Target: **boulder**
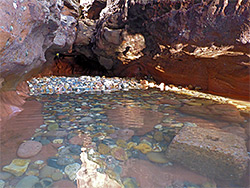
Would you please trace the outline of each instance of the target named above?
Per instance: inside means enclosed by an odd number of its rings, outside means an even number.
[[[166,153],[167,158],[173,162],[179,163],[190,169],[212,178],[220,179],[222,180],[239,181],[247,171],[249,158],[246,147],[244,139],[230,133],[223,132],[219,130],[215,129],[208,129],[197,127],[184,127],[174,138],[171,143]]]

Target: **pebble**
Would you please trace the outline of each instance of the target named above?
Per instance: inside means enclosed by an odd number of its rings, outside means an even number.
[[[21,158],[28,158],[32,157],[36,155],[40,152],[42,148],[42,144],[40,142],[34,141],[33,141],[30,140],[25,142],[20,145],[17,151],[17,156]]]
[[[153,127],[156,129],[162,129],[162,125],[160,124],[156,125]]]
[[[153,136],[154,139],[158,142],[162,141],[163,139],[163,133],[159,131],[156,131]]]
[[[151,161],[157,163],[168,163],[168,161],[163,153],[155,152],[150,152],[146,154],[147,158]]]
[[[16,176],[20,176],[24,174],[26,171],[31,160],[29,159],[16,159],[12,160],[11,164],[6,166],[4,166],[2,170],[6,172],[8,172]]]
[[[55,168],[49,166],[45,166],[41,169],[39,177],[42,178],[47,178],[47,177],[51,178],[54,173],[58,172],[59,171]]]
[[[77,173],[81,166],[79,163],[72,163],[74,164],[70,164],[65,167],[64,171],[67,175],[71,181],[75,180],[76,176],[76,172]]]
[[[5,184],[5,181],[1,180],[0,181],[0,188],[4,188]]]
[[[37,169],[28,169],[25,173],[25,175],[30,176],[39,176],[39,170]]]
[[[140,143],[139,145],[135,146],[134,145],[134,149],[140,150],[143,154],[145,154],[151,151],[152,151],[152,150],[151,146],[145,143]]]
[[[126,178],[123,180],[123,184],[125,188],[138,188],[138,186],[135,179],[133,178]]]
[[[0,180],[6,180],[10,178],[11,176],[12,178],[12,174],[7,172],[0,172]]]
[[[51,177],[54,181],[57,181],[63,179],[63,175],[62,172],[58,171],[54,173],[53,173]]]
[[[54,139],[53,142],[55,144],[62,144],[63,143],[63,139]]]
[[[24,178],[19,181],[15,188],[33,188],[34,185],[39,182],[39,178],[36,176],[25,176]]]
[[[57,164],[58,158],[56,157],[51,157],[47,159],[47,162],[48,166],[58,169],[63,170],[64,168],[64,166]]]
[[[115,159],[122,161],[126,161],[128,158],[126,151],[122,148],[120,147],[114,147],[113,149],[112,147],[111,154]]]
[[[57,130],[59,127],[60,126],[56,123],[52,123],[54,124],[49,124],[47,128],[49,130],[47,131]]]
[[[71,155],[61,155],[58,159],[56,163],[59,165],[63,166],[74,163],[75,162]]]
[[[51,187],[52,183],[53,185],[53,180],[50,178],[42,178],[44,179],[40,180],[40,184],[44,187],[42,188],[47,188]]]
[[[110,147],[105,144],[101,143],[98,145],[98,152],[101,154],[106,155],[110,153],[111,149],[109,148]]]

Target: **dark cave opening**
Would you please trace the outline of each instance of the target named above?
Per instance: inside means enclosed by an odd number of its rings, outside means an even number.
[[[42,76],[52,76],[50,75],[59,76],[71,76],[69,77],[76,76],[88,75],[91,76],[109,76],[110,74],[105,67],[101,65],[97,59],[90,59],[85,56],[80,54],[76,55],[66,55],[58,53],[57,53],[51,65],[43,70],[43,72],[39,75]]]

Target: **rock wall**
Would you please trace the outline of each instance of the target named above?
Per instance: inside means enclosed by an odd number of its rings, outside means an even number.
[[[131,76],[152,78],[159,82],[171,83],[184,86],[200,87],[204,91],[241,99],[248,100],[250,91],[249,85],[250,81],[249,57],[250,37],[250,19],[249,14],[250,0],[221,1],[213,0],[180,1],[124,0],[26,0],[8,0],[0,2],[1,9],[0,14],[0,91],[14,90],[19,82],[37,74],[46,67],[50,67],[54,61],[57,67],[54,72],[81,74],[101,73],[110,76]],[[63,59],[64,64],[75,63],[80,66],[74,66],[70,71],[70,66],[57,64]]]

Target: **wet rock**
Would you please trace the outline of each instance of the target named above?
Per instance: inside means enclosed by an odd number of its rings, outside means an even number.
[[[154,139],[158,142],[162,141],[163,139],[163,133],[159,131],[156,131],[153,136]]]
[[[150,152],[146,154],[147,158],[151,161],[157,163],[165,163],[169,162],[166,157],[163,153],[155,152]]]
[[[51,137],[63,137],[67,135],[68,133],[65,131],[58,131],[60,130],[57,131],[53,130],[55,131],[50,131],[44,134],[44,136]]]
[[[19,147],[17,151],[17,156],[21,158],[28,158],[32,157],[36,155],[40,152],[42,148],[42,144],[40,142],[34,141],[27,141],[23,143],[19,146]]]
[[[47,159],[47,162],[48,166],[58,169],[59,169],[63,170],[64,168],[64,166],[60,165],[57,163],[58,159],[57,157],[51,157]]]
[[[40,184],[44,187],[51,187],[52,183],[53,185],[53,180],[50,178],[42,178],[44,179],[40,180]]]
[[[57,164],[63,166],[74,163],[75,162],[71,155],[62,155],[60,156],[59,156],[58,160],[56,162]]]
[[[6,183],[2,180],[0,180],[0,188],[4,188],[5,184]]]
[[[51,178],[53,174],[57,173],[58,171],[59,173],[58,169],[48,166],[45,166],[41,169],[39,177],[42,178]]]
[[[98,145],[98,152],[101,154],[106,155],[110,153],[111,149],[109,148],[110,147],[105,144],[101,143]]]
[[[152,150],[151,146],[146,143],[140,143],[139,145],[135,146],[134,145],[134,149],[140,150],[143,154],[145,154],[151,151],[152,151]]]
[[[89,124],[94,122],[94,120],[90,117],[85,117],[81,119],[80,122],[85,124]]]
[[[128,140],[134,135],[134,131],[130,129],[119,129],[121,130],[116,130],[115,133],[109,135],[111,136],[109,137],[122,139],[124,140]]]
[[[15,188],[25,188],[23,187],[28,188],[33,188],[34,185],[38,182],[39,182],[39,178],[36,176],[27,176],[25,177],[19,181]]]
[[[39,176],[39,170],[37,169],[28,169],[25,173],[25,175],[30,176]]]
[[[228,104],[215,104],[213,105],[195,106],[185,105],[183,106],[179,109],[181,112],[193,115],[198,116],[205,118],[219,120],[238,123],[243,123],[245,119],[241,115],[240,113],[235,106]]]
[[[2,180],[6,180],[10,178],[11,176],[12,178],[12,174],[7,172],[0,172],[0,179]]]
[[[166,154],[168,158],[172,161],[182,164],[188,168],[199,172],[210,177],[219,179],[235,181],[239,181],[246,172],[249,158],[247,152],[244,140],[237,136],[230,133],[226,133],[215,129],[208,129],[197,127],[184,127],[179,133],[173,140],[168,148]]]
[[[82,168],[77,172],[77,176],[78,178],[77,183],[78,187],[90,187],[94,188],[105,187],[116,188],[120,188],[123,186],[121,186],[114,180],[110,178],[107,174],[98,172],[99,171],[95,170],[101,167],[96,163],[88,159],[88,155],[85,151],[81,153]]]
[[[58,129],[59,127],[60,126],[56,123],[51,124],[53,123],[49,124],[47,128],[49,131],[54,131]]]
[[[24,174],[25,170],[26,171],[31,160],[29,159],[15,159],[13,160],[12,160],[11,164],[3,167],[3,171],[8,172],[16,176],[20,176]]]
[[[70,145],[69,147],[69,151],[74,154],[77,155],[79,155],[81,152],[81,146],[77,145]]]
[[[58,171],[54,173],[53,173],[51,177],[54,181],[57,181],[63,179],[63,175],[62,172]]]
[[[76,176],[76,174],[80,168],[82,166],[78,163],[72,163],[74,164],[70,164],[66,166],[64,170],[68,177],[71,181],[74,180],[75,180]]]
[[[123,180],[123,184],[125,188],[138,188],[138,186],[135,179],[133,178],[126,178]]]
[[[112,147],[111,154],[115,159],[122,161],[124,161],[128,159],[127,153],[126,152],[123,148],[119,147],[114,147],[113,149]]]
[[[53,188],[65,188],[63,187],[68,188],[76,188],[76,185],[71,181],[65,180],[61,180],[59,181],[58,181],[53,184]]]

